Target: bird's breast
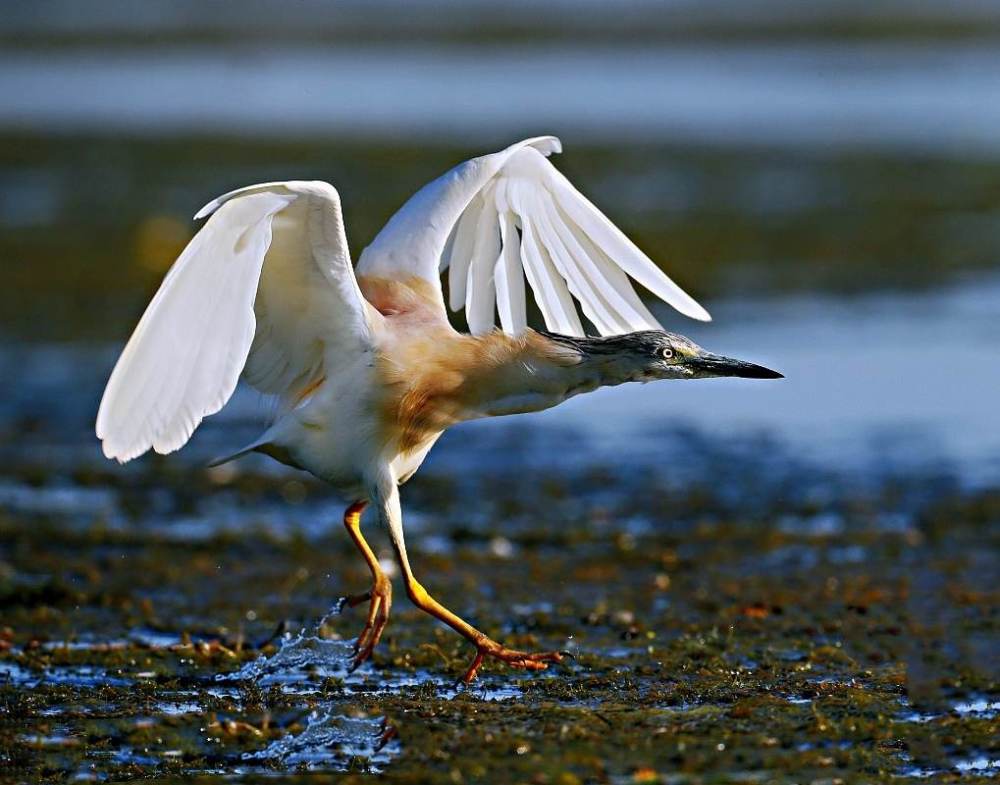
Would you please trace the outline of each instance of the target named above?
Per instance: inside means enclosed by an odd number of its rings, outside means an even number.
[[[432,443],[445,429],[469,417],[480,393],[477,370],[482,367],[484,359],[479,341],[473,337],[459,334],[448,326],[408,331],[403,324],[396,324],[396,334],[389,336],[375,366],[382,395],[380,415],[385,441],[402,453],[420,451],[425,444]]]
[[[465,420],[542,410],[557,404],[566,398],[567,369],[574,361],[555,352],[538,334],[530,331],[518,336],[510,336],[498,331],[480,336],[460,335],[449,326],[411,331],[401,329],[403,322],[397,322],[395,334],[390,333],[376,366],[384,396],[380,414],[386,440],[402,453],[418,451],[438,437],[448,427]]]

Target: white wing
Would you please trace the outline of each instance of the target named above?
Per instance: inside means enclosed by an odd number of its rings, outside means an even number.
[[[545,158],[562,149],[558,139],[550,136],[527,139],[502,151],[465,162],[421,189],[396,213],[359,258],[358,274],[402,279],[414,275],[439,285],[439,270],[449,268],[449,305],[456,311],[463,308],[472,334],[488,333],[495,325],[494,311],[498,312],[503,331],[514,334],[526,328],[525,276],[549,330],[578,336],[584,333],[574,300],[602,335],[661,328],[634,291],[630,277],[688,317],[709,321],[710,315],[667,276]]]
[[[172,452],[185,444],[204,417],[219,411],[233,394],[242,369],[252,385],[267,393],[289,397],[320,376],[340,353],[362,351],[371,344],[371,313],[360,292],[352,269],[337,191],[325,182],[293,182],[260,184],[232,192],[209,203],[195,217],[212,216],[183,251],[146,310],[113,371],[102,400],[95,428],[106,456],[125,462],[153,448],[160,453]]]

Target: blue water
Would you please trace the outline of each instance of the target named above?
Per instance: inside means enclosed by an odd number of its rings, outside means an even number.
[[[543,416],[545,422],[588,430],[611,452],[641,448],[643,433],[686,424],[723,439],[734,434],[766,434],[794,447],[797,452],[826,463],[858,466],[879,459],[904,467],[951,465],[986,479],[1000,477],[1000,420],[996,408],[1000,389],[1000,277],[977,279],[919,294],[875,294],[847,299],[810,296],[786,299],[718,303],[712,310],[715,321],[707,325],[687,323],[661,312],[665,324],[717,352],[753,360],[782,371],[787,378],[779,381],[717,380],[622,386],[575,399]]]
[[[1000,48],[990,44],[875,44],[810,42],[806,43],[626,47],[610,45],[399,46],[155,47],[0,54],[0,128],[149,132],[212,131],[248,135],[316,134],[416,140],[503,140],[546,131],[580,141],[674,141],[741,145],[778,145],[817,149],[853,147],[963,154],[1000,153]]]

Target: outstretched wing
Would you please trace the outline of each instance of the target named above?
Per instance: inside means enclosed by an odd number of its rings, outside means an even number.
[[[352,268],[337,191],[327,183],[291,181],[258,185],[231,192],[207,204],[195,218],[211,216],[178,258],[146,310],[113,371],[102,400],[95,428],[106,456],[125,462],[151,449],[164,454],[183,447],[203,418],[220,410],[233,394],[242,370],[250,383],[265,393],[290,397],[324,374],[324,368],[346,353],[356,354],[371,345],[371,319],[377,317],[361,296]]]
[[[709,314],[651,261],[545,158],[562,149],[558,138],[548,136],[524,140],[500,152],[467,161],[421,189],[392,218],[360,257],[358,274],[403,279],[412,275],[440,285],[440,270],[449,268],[449,306],[456,311],[463,308],[472,334],[492,331],[497,313],[503,330],[514,335],[527,327],[525,277],[549,330],[572,335],[584,335],[576,304],[603,336],[660,327],[635,292],[631,278],[685,315],[701,320],[710,320]]]

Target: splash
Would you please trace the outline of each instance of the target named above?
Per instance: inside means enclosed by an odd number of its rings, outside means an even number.
[[[287,687],[318,677],[323,678],[330,676],[345,677],[349,672],[349,665],[353,652],[353,644],[349,641],[328,639],[320,636],[320,631],[329,619],[340,614],[344,601],[339,601],[330,611],[311,627],[303,627],[296,633],[286,632],[277,639],[278,649],[270,656],[262,655],[234,672],[215,676],[217,681],[253,681],[263,686],[281,684]]]
[[[242,760],[277,764],[283,767],[330,771],[359,770],[377,774],[398,752],[398,742],[394,741],[384,718],[349,716],[350,708],[338,703],[337,706],[314,708],[307,715],[304,729],[272,741],[266,748],[241,755]],[[349,668],[353,655],[352,641],[334,640],[322,637],[321,630],[332,617],[340,614],[345,604],[342,599],[318,621],[295,632],[286,632],[276,639],[278,649],[268,656],[262,655],[233,673],[216,675],[216,680],[230,682],[251,681],[262,686],[278,685],[287,694],[305,694],[311,692],[310,684],[331,676],[346,679],[351,675]]]
[[[389,728],[384,719],[376,718],[339,716],[325,709],[316,709],[308,715],[306,726],[300,733],[275,740],[264,749],[241,755],[243,760],[278,761],[285,767],[328,770],[345,770],[359,768],[369,773],[379,773],[398,751],[398,742],[390,739]]]

